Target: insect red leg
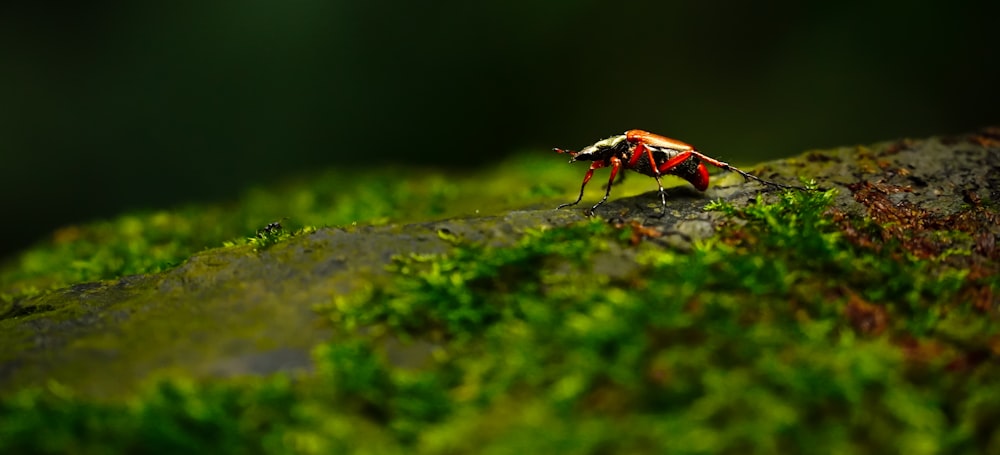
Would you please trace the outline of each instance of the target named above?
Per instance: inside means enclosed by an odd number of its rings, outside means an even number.
[[[654,164],[654,166],[657,170],[658,173],[665,173],[684,162],[691,157],[693,152],[689,151],[681,152],[677,155],[668,160],[661,165],[657,169]]]
[[[583,196],[585,187],[589,181],[593,176],[595,170],[606,166],[605,161],[596,161],[592,163],[585,176],[583,180],[578,198],[574,202],[562,204],[557,207],[558,210],[564,207],[575,205],[581,201]],[[613,171],[614,174],[614,168]]]
[[[685,178],[700,191],[704,191],[707,189],[709,178],[708,172],[703,163],[699,162],[697,170],[698,174],[694,176],[685,176]],[[668,173],[672,169],[689,159],[693,153],[692,151],[684,151],[665,162],[658,167],[657,171],[662,174]]]
[[[617,181],[614,182],[613,185],[620,185],[625,180],[627,173],[625,172],[620,172],[618,175]],[[610,182],[609,185],[611,184]]]
[[[693,154],[703,161],[721,169],[738,173],[746,180],[744,181],[754,180],[762,184],[784,189],[795,189],[804,191],[808,191],[808,189],[802,187],[783,184],[766,180],[732,166],[729,164],[719,160],[714,159],[705,155],[695,151]]]
[[[609,159],[612,167],[607,187],[606,193],[601,201],[600,201],[591,208],[587,214],[588,216],[592,214],[595,210],[607,200],[610,194],[611,187],[622,165],[621,161],[618,157],[614,157],[614,156]]]
[[[653,158],[652,152],[649,148],[640,145],[641,148],[647,151],[654,173],[654,177],[657,183],[661,198],[661,203],[664,215],[666,212],[666,199],[665,192],[660,179],[660,175],[667,172],[692,156],[690,151],[682,152],[676,156],[668,160],[660,166],[657,166]]]
[[[699,161],[697,169],[697,175],[694,177],[689,177],[688,180],[700,191],[704,191],[707,189],[710,179],[708,171],[704,163]]]
[[[666,210],[666,202],[665,193],[660,180],[660,172],[656,165],[654,156],[651,148],[647,147],[641,142],[637,142],[634,146],[630,159],[628,163],[629,168],[635,168],[639,160],[645,158],[649,160],[653,175],[657,182],[661,198],[661,202],[663,207],[663,214]]]

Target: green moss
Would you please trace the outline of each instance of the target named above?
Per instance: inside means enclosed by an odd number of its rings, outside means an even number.
[[[334,336],[314,350],[315,373],[293,378],[278,376],[198,384],[171,380],[140,393],[128,403],[93,403],[54,383],[45,391],[27,390],[0,402],[0,452],[109,453],[149,450],[225,453],[592,453],[979,453],[1000,450],[995,379],[1000,371],[994,357],[1000,332],[995,313],[983,313],[963,297],[970,285],[997,286],[997,277],[973,278],[944,257],[917,259],[890,242],[877,249],[856,245],[828,208],[834,192],[784,192],[773,205],[759,200],[741,209],[721,202],[709,205],[731,217],[719,236],[698,243],[686,254],[648,242],[632,247],[630,227],[615,229],[599,220],[529,233],[512,247],[498,247],[460,242],[446,255],[402,256],[392,265],[392,283],[332,301],[318,309],[329,321]],[[862,222],[854,230],[880,229]]]
[[[562,275],[548,276],[547,262],[571,260],[578,266],[595,252],[605,248],[611,229],[602,221],[596,221],[564,229],[532,231],[513,248],[493,249],[478,245],[461,245],[449,256],[410,256],[398,258],[391,270],[413,279],[400,281],[395,287],[370,289],[367,294],[335,298],[336,315],[350,328],[384,322],[393,330],[408,332],[414,330],[445,330],[451,335],[471,337],[508,314],[521,312],[522,286],[529,286],[528,292],[536,293],[552,279],[559,279]],[[505,299],[494,304],[483,304],[493,298]]]
[[[455,173],[420,168],[372,171],[334,170],[245,191],[236,201],[222,205],[187,205],[169,211],[137,212],[112,219],[65,227],[56,231],[51,238],[13,258],[0,267],[0,304],[9,307],[13,301],[77,283],[112,279],[128,275],[158,272],[176,266],[198,251],[219,246],[278,242],[282,235],[308,227],[417,222],[464,215],[493,214],[534,203],[555,204],[572,196],[578,184],[582,170],[571,166],[554,166],[551,155],[534,153],[477,172]],[[284,232],[262,238],[256,237],[257,232],[276,220],[283,220]],[[639,186],[629,186],[616,195],[637,194]]]

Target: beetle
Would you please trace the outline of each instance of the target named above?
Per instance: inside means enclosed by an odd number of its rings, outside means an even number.
[[[284,229],[281,223],[289,218],[284,217],[279,220],[268,224],[264,228],[257,230],[256,235],[259,238],[264,238],[264,237],[276,234]]]
[[[666,195],[660,179],[661,175],[670,174],[683,178],[700,191],[705,191],[709,183],[709,175],[705,163],[725,170],[739,173],[746,181],[753,180],[763,184],[783,189],[792,189],[805,190],[805,188],[777,183],[762,179],[721,161],[703,154],[689,144],[642,130],[635,129],[601,140],[578,151],[570,151],[554,147],[555,152],[571,155],[570,163],[578,161],[593,161],[584,177],[578,198],[572,202],[559,205],[557,209],[578,204],[582,199],[585,188],[597,168],[612,167],[606,192],[603,198],[585,213],[589,216],[607,200],[616,177],[623,168],[656,178],[664,214],[666,213]]]

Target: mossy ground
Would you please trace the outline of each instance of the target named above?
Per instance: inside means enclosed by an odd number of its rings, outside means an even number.
[[[585,167],[566,165],[561,157],[535,153],[523,155],[476,172],[463,172],[416,168],[371,170],[337,169],[248,190],[238,199],[227,204],[182,206],[171,210],[139,212],[59,229],[47,240],[0,265],[0,317],[14,300],[78,283],[114,279],[123,276],[158,272],[176,266],[196,252],[225,245],[253,244],[257,233],[271,223],[280,221],[283,231],[275,234],[288,234],[305,227],[399,224],[462,216],[493,215],[512,209],[535,205],[553,206],[574,198]],[[650,191],[652,183],[646,179],[633,178],[614,191],[617,198]],[[599,193],[594,184],[587,198],[592,199]]]
[[[197,381],[175,377],[153,384],[126,400],[96,401],[61,383],[29,388],[0,399],[0,452],[85,453],[155,452],[268,453],[881,453],[979,453],[1000,451],[1000,434],[992,425],[1000,416],[1000,322],[990,296],[1000,294],[995,262],[996,246],[978,244],[976,235],[954,226],[927,224],[921,232],[901,231],[874,212],[869,219],[852,218],[830,206],[836,191],[786,192],[771,204],[760,198],[744,207],[716,201],[706,207],[728,215],[720,233],[682,253],[642,239],[658,235],[639,224],[610,225],[601,219],[530,232],[514,245],[494,246],[448,237],[454,246],[446,254],[397,256],[389,283],[334,297],[315,309],[327,322],[332,337],[313,349],[314,373]],[[548,203],[575,193],[579,171],[551,178],[546,169],[542,186],[473,185],[489,194]],[[322,219],[287,211],[251,217],[236,234],[219,234],[215,242],[246,235],[282,217],[314,224]],[[967,218],[990,220],[996,209],[978,202],[966,208]],[[438,217],[485,209],[471,202],[445,205]],[[423,203],[400,189],[386,212]],[[913,250],[930,236],[948,248]]]

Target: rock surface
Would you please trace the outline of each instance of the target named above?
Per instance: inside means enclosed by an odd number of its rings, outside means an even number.
[[[128,392],[146,378],[166,373],[201,378],[310,369],[310,348],[330,335],[313,308],[337,296],[386,278],[384,268],[394,255],[413,253],[442,253],[450,248],[443,236],[498,245],[511,244],[526,229],[559,226],[584,220],[584,204],[560,211],[545,206],[510,212],[502,216],[458,219],[398,226],[319,229],[257,252],[245,247],[213,249],[196,255],[180,266],[160,274],[124,277],[114,281],[81,284],[17,303],[17,310],[4,318],[20,343],[5,348],[0,360],[0,383],[7,390],[52,379],[94,396],[115,396]],[[821,188],[839,188],[837,208],[855,217],[871,212],[873,200],[853,197],[864,181],[896,206],[913,206],[945,217],[974,204],[996,204],[1000,199],[1000,129],[989,129],[964,137],[904,141],[805,153],[795,158],[763,164],[750,172],[769,180],[794,184],[798,176],[816,181]],[[653,241],[684,250],[692,241],[712,235],[723,214],[703,210],[708,202],[719,199],[743,206],[762,194],[775,198],[775,192],[733,174],[720,176],[705,194],[686,186],[668,189],[668,214],[659,215],[659,195],[654,191],[632,198],[611,198],[596,215],[616,223],[638,223],[663,233]],[[1000,240],[1000,226],[985,227],[982,241]]]

